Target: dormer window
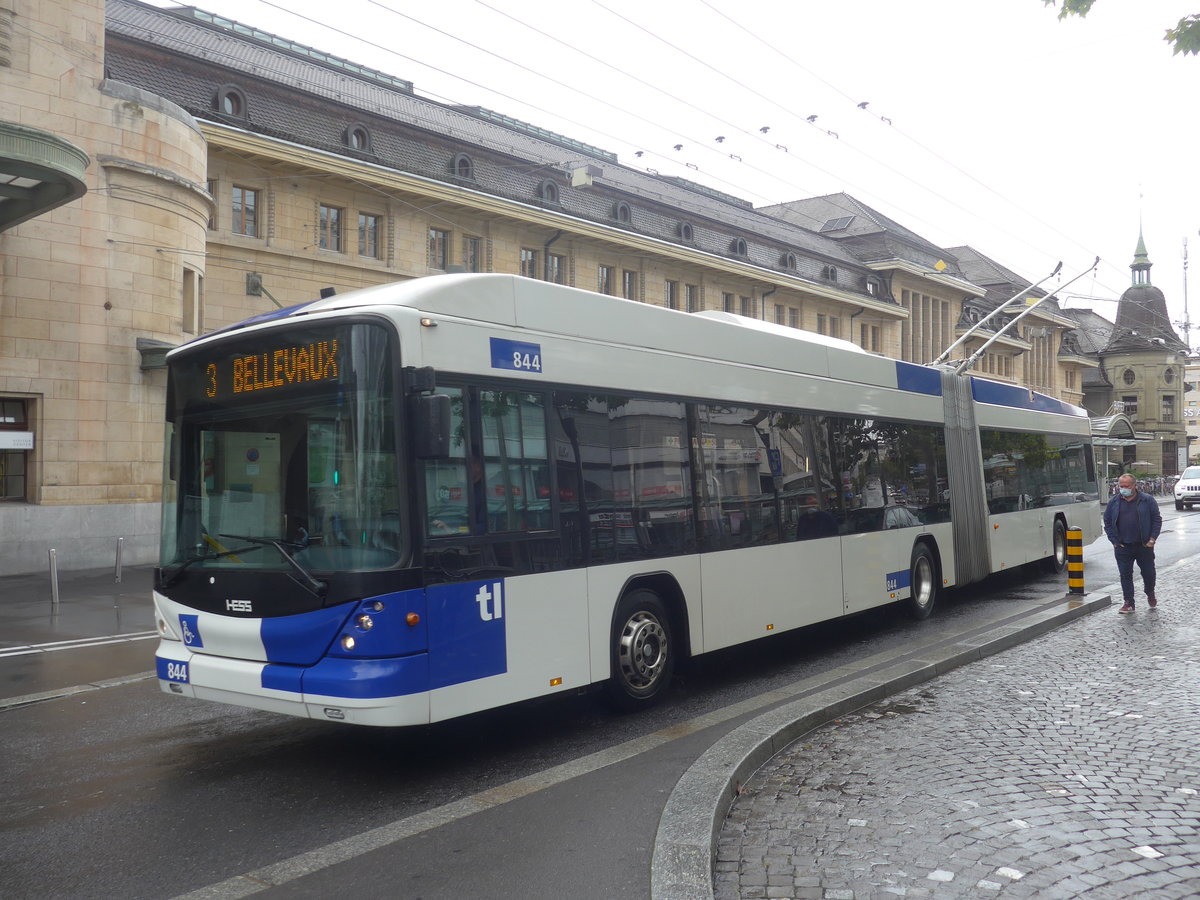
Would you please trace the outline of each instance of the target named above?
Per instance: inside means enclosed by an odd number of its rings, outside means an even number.
[[[474,180],[475,177],[473,160],[467,155],[463,153],[459,153],[452,158],[451,165],[451,170],[452,174],[459,178],[467,180]]]
[[[785,252],[780,259],[780,264],[781,268],[792,271],[797,270],[797,258],[795,254],[790,252]]]
[[[371,149],[371,137],[370,133],[366,127],[360,123],[356,123],[347,127],[343,139],[348,148],[362,152],[369,152]]]
[[[836,267],[827,265],[822,267],[821,273],[821,277],[826,280],[836,282],[838,277],[838,272]]]
[[[233,85],[223,85],[218,89],[214,99],[214,107],[218,112],[228,116],[242,118],[246,117],[247,106],[244,92],[240,89]]]
[[[748,254],[748,249],[746,241],[741,238],[736,238],[731,242],[730,251],[733,255],[743,257]]]
[[[685,221],[678,222],[677,231],[679,238],[686,242],[690,242],[694,241],[694,230],[692,225]]]
[[[559,187],[556,182],[549,179],[545,179],[539,183],[537,190],[537,196],[542,202],[555,204],[559,203],[560,198]]]
[[[630,224],[632,219],[632,213],[630,205],[627,202],[619,201],[614,204],[612,211],[612,217],[618,222],[625,224]]]

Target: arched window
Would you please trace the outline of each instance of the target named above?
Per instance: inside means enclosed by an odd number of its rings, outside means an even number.
[[[1175,377],[1175,372],[1172,368],[1168,368],[1164,371],[1163,376],[1165,383],[1169,385],[1174,383]]]
[[[371,149],[371,136],[366,126],[359,123],[355,123],[348,126],[344,134],[344,142],[349,148],[363,152],[369,152]]]
[[[836,267],[828,265],[822,268],[821,277],[830,281],[837,281],[838,273]]]
[[[244,92],[235,86],[227,84],[222,86],[218,89],[214,99],[214,108],[220,113],[231,117],[245,118],[247,114],[247,106]]]
[[[464,179],[473,180],[475,177],[473,161],[469,156],[463,153],[459,153],[454,156],[451,162],[451,170],[452,174],[459,178]]]
[[[747,242],[741,238],[736,238],[731,242],[730,251],[734,256],[746,256],[748,252]]]
[[[1122,378],[1124,385],[1133,385],[1136,379],[1135,372],[1130,368],[1128,368],[1123,371]]]
[[[539,183],[537,190],[537,195],[540,200],[546,203],[558,203],[560,198],[558,184],[550,179],[545,179]]]
[[[794,253],[789,252],[785,252],[780,259],[780,266],[785,269],[790,270],[795,270],[797,267],[797,259]]]
[[[692,225],[684,220],[678,223],[677,231],[679,236],[683,241],[690,242],[694,240],[694,230]]]
[[[626,224],[631,223],[632,217],[632,213],[630,205],[626,202],[622,201],[618,201],[613,205],[612,215],[615,220],[621,223]]]

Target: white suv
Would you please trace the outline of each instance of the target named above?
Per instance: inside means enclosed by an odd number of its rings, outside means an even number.
[[[1193,504],[1200,504],[1200,466],[1191,466],[1186,468],[1174,486],[1175,509],[1182,510],[1186,506],[1190,510]]]

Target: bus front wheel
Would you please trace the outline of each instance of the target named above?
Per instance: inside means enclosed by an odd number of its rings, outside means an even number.
[[[1060,573],[1066,568],[1067,558],[1067,539],[1066,528],[1061,520],[1055,519],[1053,524],[1052,551],[1051,555],[1042,560],[1042,570],[1048,574],[1055,574]]]
[[[652,704],[661,698],[671,681],[675,665],[675,648],[669,615],[660,597],[651,590],[637,589],[626,595],[619,603],[613,626],[611,657],[611,677],[607,686],[608,699],[613,706],[624,711],[632,711]]]
[[[910,589],[909,610],[913,617],[919,620],[927,618],[933,610],[938,590],[937,580],[937,569],[932,553],[925,544],[919,543],[914,546],[911,558],[910,571]]]

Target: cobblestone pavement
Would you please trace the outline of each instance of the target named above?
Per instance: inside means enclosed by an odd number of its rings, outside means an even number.
[[[1150,612],[1140,591],[1134,616],[1117,615],[1117,604],[1031,642],[967,666],[826,725],[789,746],[755,775],[734,804],[720,834],[714,871],[716,898],[819,898],[823,900],[874,900],[880,898],[1192,898],[1200,895],[1200,557],[1159,572],[1159,609]]]

